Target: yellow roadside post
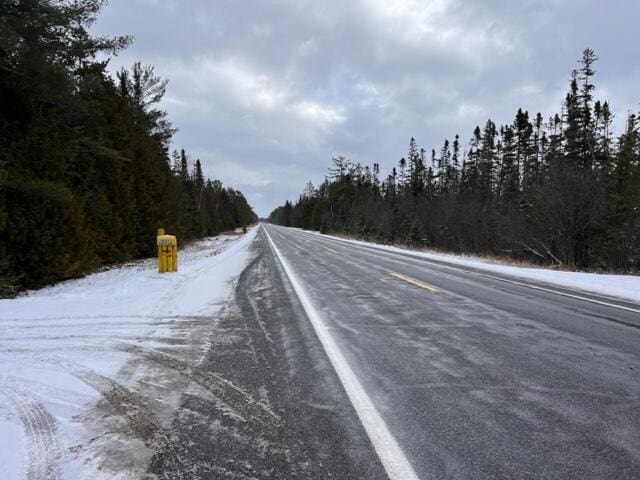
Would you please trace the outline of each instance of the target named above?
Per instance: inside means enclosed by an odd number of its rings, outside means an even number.
[[[158,265],[158,270],[160,273],[177,271],[178,258],[177,253],[177,240],[175,236],[171,235],[166,235],[164,228],[159,228],[157,234]]]

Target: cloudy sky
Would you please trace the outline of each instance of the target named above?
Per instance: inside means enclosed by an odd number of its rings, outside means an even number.
[[[138,60],[155,66],[158,73],[170,81],[164,105],[178,130],[173,143],[204,163],[205,174],[243,191],[260,216],[288,199],[295,199],[308,179],[317,184],[323,180],[331,157],[340,153],[362,163],[380,163],[384,173],[404,154],[411,135],[428,150],[459,133],[466,144],[475,125],[484,123],[489,116],[497,123],[510,122],[519,106],[546,116],[558,111],[571,71],[585,46],[594,48],[599,57],[596,80],[598,98],[610,100],[618,119],[639,108],[640,63],[636,29],[640,13],[640,2],[631,0],[138,0],[110,0],[93,29],[97,34],[133,34],[135,43],[111,62],[111,70]]]

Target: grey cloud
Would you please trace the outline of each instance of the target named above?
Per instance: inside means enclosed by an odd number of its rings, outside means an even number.
[[[262,216],[286,199],[295,199],[306,181],[322,182],[330,156],[342,153],[364,163],[378,162],[387,170],[404,154],[409,136],[415,136],[424,148],[439,148],[444,138],[460,133],[465,142],[475,125],[491,117],[498,123],[509,122],[519,106],[548,115],[558,110],[571,71],[583,47],[593,46],[601,58],[597,83],[621,118],[629,108],[638,109],[635,87],[640,76],[633,31],[640,14],[639,4],[625,0],[530,0],[518,1],[496,0],[357,0],[353,1],[215,0],[112,0],[93,28],[100,34],[134,34],[135,44],[111,62],[112,70],[137,60],[156,65],[157,72],[170,80],[165,106],[179,131],[173,139],[177,148],[183,146],[195,157],[201,158],[206,173],[242,190]]]

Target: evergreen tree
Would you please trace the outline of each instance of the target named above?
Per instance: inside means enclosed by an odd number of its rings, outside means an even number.
[[[480,162],[480,151],[482,140],[481,129],[476,125],[469,147],[468,153],[463,164],[462,175],[462,186],[463,192],[473,193],[477,192],[478,186],[478,166]]]
[[[460,135],[456,134],[452,145],[453,147],[451,161],[451,165],[449,177],[449,181],[451,190],[455,193],[457,193],[460,179],[460,145],[459,136]]]
[[[384,241],[397,241],[465,252],[504,255],[519,259],[568,267],[640,271],[640,134],[636,115],[629,115],[625,132],[616,142],[612,141],[612,114],[608,103],[595,100],[593,82],[595,54],[588,48],[583,54],[579,69],[572,73],[569,89],[560,111],[544,121],[540,112],[531,120],[527,111],[518,109],[513,122],[499,128],[489,119],[483,129],[476,127],[466,150],[461,150],[458,135],[450,146],[447,140],[438,154],[432,148],[431,161],[427,165],[424,152],[411,138],[407,159],[402,159],[378,188],[375,179],[380,166],[374,164],[372,173],[366,166],[344,169],[347,173],[331,176],[320,188],[313,215],[308,217],[309,201],[304,194],[296,204],[286,204],[290,224],[329,231],[337,231]],[[285,217],[281,206],[269,218],[276,222]]]
[[[399,172],[397,181],[397,185],[400,192],[405,193],[409,182],[409,177],[407,174],[407,161],[403,156],[398,163],[398,168]]]
[[[446,195],[449,193],[451,170],[451,153],[448,139],[445,140],[438,159],[438,194],[442,195]]]
[[[502,205],[510,205],[517,201],[519,190],[518,150],[518,146],[514,130],[512,126],[504,126],[501,132],[502,142],[502,163],[499,176],[499,189]]]
[[[484,201],[490,201],[492,195],[494,184],[494,178],[496,159],[496,136],[497,132],[496,125],[490,120],[488,120],[483,131],[481,141],[481,146],[478,157],[478,165],[477,169],[478,181],[477,187],[480,198]]]
[[[129,44],[129,37],[93,37],[88,30],[105,2],[98,0],[78,0],[67,2],[52,0],[3,0],[0,12],[0,193],[0,294],[4,295],[84,274],[102,266],[154,254],[156,229],[162,225],[186,242],[202,234],[206,224],[213,235],[228,223],[219,221],[226,213],[225,207],[213,212],[215,198],[207,198],[199,207],[186,167],[177,172],[167,151],[173,130],[164,112],[157,108],[168,84],[153,73],[153,68],[136,63],[131,71],[121,70],[113,79],[106,72],[108,60],[99,60],[117,52]],[[253,221],[256,217],[236,194],[236,221]],[[190,218],[184,214],[192,209],[198,213]],[[217,223],[212,229],[214,215]]]
[[[423,157],[420,152],[417,145],[416,140],[412,137],[410,140],[409,155],[408,153],[409,163],[409,179],[411,194],[416,197],[422,194],[424,186],[424,175],[425,171]]]
[[[574,169],[580,168],[582,161],[583,146],[580,144],[583,137],[581,127],[581,117],[580,100],[578,90],[578,81],[577,77],[578,73],[574,69],[572,76],[570,86],[570,92],[566,94],[565,103],[565,117],[564,121],[565,127],[564,133],[565,141],[565,156],[568,166]]]
[[[194,166],[193,179],[195,187],[198,192],[204,187],[205,182],[200,160],[196,159]]]
[[[188,164],[188,159],[184,148],[182,148],[180,154],[180,166],[179,175],[182,181],[187,185],[190,179]]]
[[[537,167],[532,140],[533,127],[529,120],[528,112],[518,109],[514,123],[514,130],[516,146],[516,158],[517,184],[517,191],[530,190],[535,184],[537,171]]]
[[[578,79],[580,83],[580,91],[578,97],[579,107],[579,141],[578,150],[580,161],[580,166],[584,169],[589,169],[593,167],[595,162],[595,141],[592,108],[594,86],[592,79],[595,73],[593,67],[597,59],[595,53],[592,49],[588,48],[583,51],[583,54],[578,72]]]
[[[607,227],[605,231],[605,240],[606,247],[615,267],[636,270],[640,267],[640,156],[640,130],[636,114],[630,114],[627,119],[625,132],[618,140],[618,152],[613,169],[608,190],[607,209]]]

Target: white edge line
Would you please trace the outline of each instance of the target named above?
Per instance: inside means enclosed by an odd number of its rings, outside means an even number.
[[[281,254],[265,227],[263,228],[271,245],[306,313],[322,345],[377,453],[390,480],[419,480],[410,463],[383,419],[346,360],[322,319],[313,306],[306,292],[292,271],[288,263]]]
[[[413,252],[404,253],[391,251],[374,245],[362,245],[355,241],[309,231],[309,233],[339,241],[346,243],[368,247],[390,255],[414,259],[426,263],[467,273],[478,276],[484,277],[550,293],[602,305],[635,313],[640,313],[640,310],[624,306],[602,301],[579,295],[572,294],[517,281],[495,276],[490,274],[471,271],[456,265],[447,263],[443,259],[442,263],[432,261],[428,258],[417,255],[412,255]],[[573,289],[559,285],[558,287],[570,291],[577,291]],[[634,303],[630,300],[620,299],[620,301],[627,303]],[[598,295],[598,293],[593,292],[593,295]]]
[[[590,298],[559,291],[533,285],[490,275],[477,272],[469,272],[476,275],[522,286],[558,295],[577,299],[614,308],[628,311],[636,313],[640,313],[640,310],[610,303]],[[574,290],[564,287],[560,287],[572,291]]]

